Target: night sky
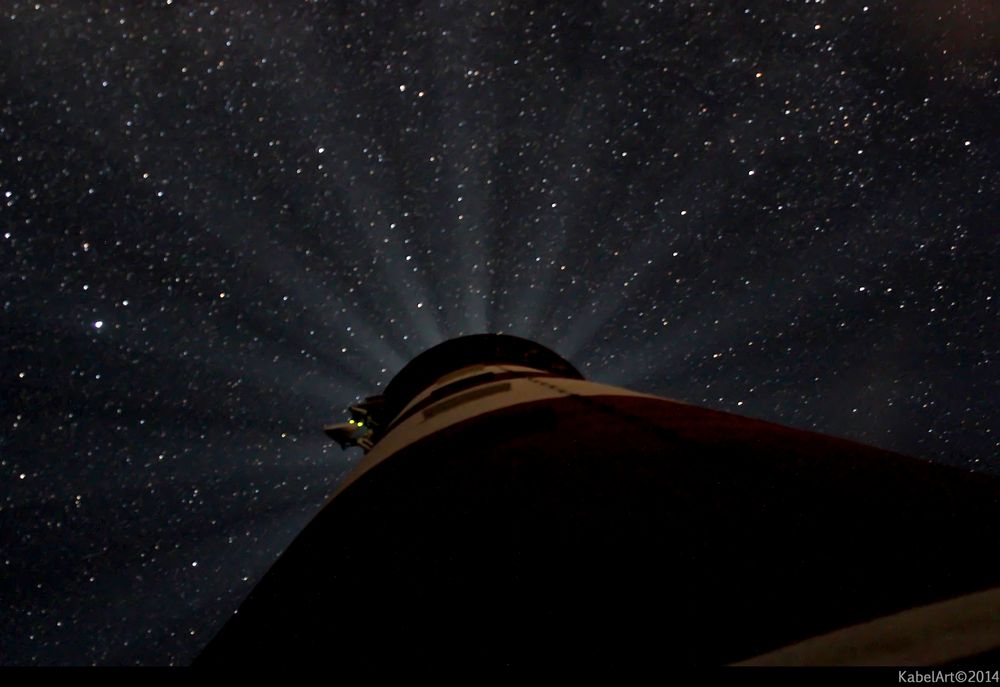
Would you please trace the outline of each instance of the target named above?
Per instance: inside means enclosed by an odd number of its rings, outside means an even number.
[[[357,460],[325,439],[319,427],[360,396],[375,393],[415,354],[452,336],[494,330],[535,339],[565,356],[591,379],[856,440],[967,469],[1000,472],[999,264],[1000,11],[992,0],[905,2],[568,2],[564,3],[412,2],[24,2],[0,2],[0,269],[2,276],[0,498],[0,664],[186,664],[194,657]]]

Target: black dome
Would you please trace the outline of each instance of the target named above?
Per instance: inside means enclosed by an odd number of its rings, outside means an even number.
[[[386,405],[385,413],[389,417],[394,417],[416,396],[443,375],[461,368],[479,364],[514,364],[526,366],[568,378],[583,379],[582,375],[573,365],[551,350],[535,342],[514,336],[501,334],[476,334],[451,339],[429,349],[415,357],[396,374],[387,386],[383,394]]]

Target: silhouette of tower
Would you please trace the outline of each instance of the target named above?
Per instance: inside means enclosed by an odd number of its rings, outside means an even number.
[[[568,362],[538,343],[510,336],[485,334],[452,339],[420,354],[396,375],[382,393],[351,407],[351,421],[325,428],[342,445],[360,444],[367,452],[355,470],[270,570],[195,663],[202,664],[311,663],[338,666],[473,666],[486,669],[525,666],[618,667],[731,664],[934,664],[997,660],[1000,643],[1000,492],[998,480],[839,439],[588,381]]]

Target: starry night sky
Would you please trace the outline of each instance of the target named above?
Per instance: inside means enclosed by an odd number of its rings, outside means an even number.
[[[922,3],[725,1],[591,3],[385,2],[65,2],[0,2],[0,270],[3,301],[0,466],[0,664],[188,664],[356,461],[326,440],[319,428],[359,396],[376,393],[413,354],[463,332],[500,331],[535,339],[561,353],[592,379],[848,438],[969,469],[999,472],[998,344],[1000,12],[991,0]]]

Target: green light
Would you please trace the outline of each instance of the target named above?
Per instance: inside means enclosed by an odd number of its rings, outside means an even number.
[[[357,425],[359,427],[363,427],[364,423],[362,422],[358,422]]]
[[[355,420],[354,419],[350,419],[349,422],[351,424],[355,424]]]

